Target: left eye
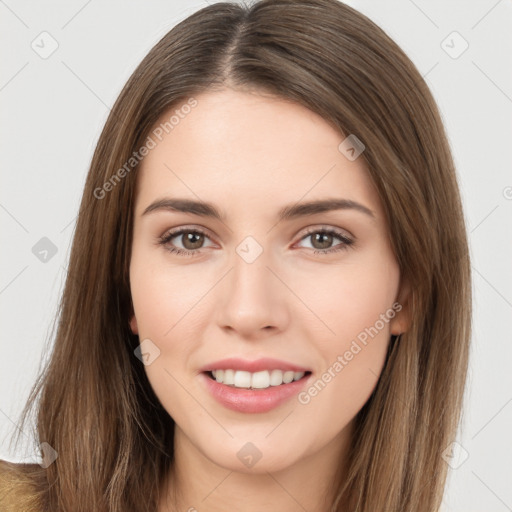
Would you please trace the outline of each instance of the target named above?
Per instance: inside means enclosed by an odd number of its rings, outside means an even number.
[[[208,235],[201,230],[181,228],[181,229],[167,233],[158,239],[158,244],[164,246],[172,253],[188,256],[192,256],[196,254],[202,249],[205,239],[209,239]],[[302,241],[311,238],[315,254],[328,254],[347,249],[355,242],[345,234],[331,229],[318,229],[309,232],[299,240]],[[181,239],[183,248],[177,247],[171,241],[176,238]],[[337,239],[342,242],[333,247],[329,247]]]
[[[336,252],[340,250],[346,249],[355,242],[345,234],[331,229],[318,229],[309,232],[300,240],[304,240],[310,238],[312,241],[313,249],[315,249],[314,253],[325,254]],[[342,242],[333,247],[330,247],[335,238]]]

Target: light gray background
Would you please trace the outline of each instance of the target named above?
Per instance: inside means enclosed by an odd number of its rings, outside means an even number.
[[[203,1],[109,1],[88,0],[32,2],[0,0],[0,37],[4,61],[0,72],[0,101],[2,107],[0,217],[1,232],[0,271],[1,351],[0,366],[0,458],[17,461],[29,460],[33,451],[30,433],[25,432],[26,450],[17,454],[9,451],[8,436],[16,427],[18,416],[37,373],[61,291],[70,243],[85,177],[100,131],[121,88],[143,56],[174,25],[207,3]],[[459,439],[450,463],[455,467],[450,474],[444,506],[446,512],[503,512],[512,508],[512,443],[510,439],[512,420],[511,323],[512,313],[512,180],[510,148],[512,141],[512,80],[510,62],[512,51],[512,5],[510,0],[449,1],[443,0],[389,0],[378,2],[352,0],[348,3],[374,20],[402,47],[425,77],[442,111],[458,170],[470,238],[473,270],[474,308],[474,332],[466,406]],[[31,250],[42,237],[48,237],[58,249],[56,254],[43,263]],[[58,42],[57,50],[44,60],[30,45],[42,45],[40,33],[46,31]],[[470,45],[466,51],[454,59],[464,44],[455,31]]]

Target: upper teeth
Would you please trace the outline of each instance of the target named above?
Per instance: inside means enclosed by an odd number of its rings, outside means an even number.
[[[253,373],[245,371],[236,371],[232,369],[224,370],[220,369],[211,371],[213,376],[217,382],[240,388],[254,388],[263,389],[272,386],[276,386],[289,383],[301,379],[305,374],[305,372],[300,372],[276,370],[267,371],[266,370]]]

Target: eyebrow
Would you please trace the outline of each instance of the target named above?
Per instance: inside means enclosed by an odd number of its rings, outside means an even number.
[[[325,199],[287,205],[279,210],[277,217],[279,221],[292,219],[309,216],[330,211],[341,210],[354,210],[375,218],[375,213],[367,207],[353,200],[333,198],[335,199]],[[216,206],[211,203],[181,198],[165,198],[156,200],[152,203],[143,211],[142,216],[157,211],[173,211],[193,214],[203,217],[207,217],[216,219],[222,222],[225,218],[221,213]]]

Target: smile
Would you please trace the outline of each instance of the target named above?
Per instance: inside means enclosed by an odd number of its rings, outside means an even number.
[[[209,372],[211,377],[219,383],[237,388],[250,389],[265,389],[271,386],[278,386],[302,379],[307,372],[301,372],[287,371],[278,369],[270,370],[265,370],[251,373],[247,371],[230,369],[220,369]]]
[[[244,371],[233,371],[232,375],[229,369],[219,373],[223,370],[215,370],[216,377],[214,380],[212,371],[203,372],[198,375],[209,394],[223,407],[240,413],[265,413],[277,408],[299,394],[305,387],[311,376],[311,372],[282,372],[281,370],[263,371],[252,373]],[[224,380],[227,371],[227,381],[233,376],[233,384],[227,384],[216,380]],[[277,382],[279,377],[280,384],[270,384],[270,378],[276,379],[272,382]],[[253,379],[262,387],[252,387]],[[246,387],[236,387],[235,382],[242,383]],[[247,386],[250,378],[251,387]],[[284,381],[291,378],[291,382]]]

